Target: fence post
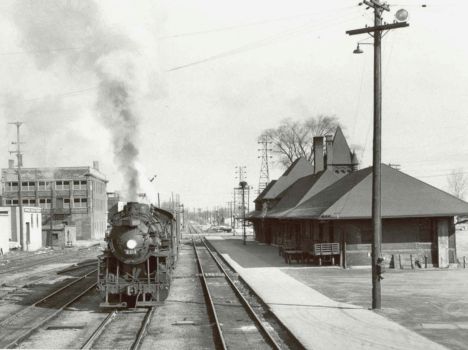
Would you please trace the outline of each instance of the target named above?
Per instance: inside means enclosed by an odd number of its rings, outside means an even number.
[[[424,257],[425,259],[425,267],[427,270],[427,262],[428,258],[426,254]]]
[[[463,256],[463,268],[466,268],[466,258],[467,257]]]
[[[401,261],[401,254],[398,254],[399,264],[400,269],[404,269],[403,268]]]
[[[410,263],[411,269],[414,269],[413,258],[411,253],[410,255]]]

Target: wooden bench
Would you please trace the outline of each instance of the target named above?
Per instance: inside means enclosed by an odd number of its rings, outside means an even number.
[[[318,261],[319,265],[322,265],[322,259],[324,259],[330,261],[333,266],[335,263],[335,256],[339,257],[340,255],[340,244],[338,243],[315,243],[313,246],[313,255],[318,258]]]
[[[303,262],[305,257],[304,255],[304,251],[302,250],[292,249],[294,250],[284,250],[283,253],[284,258],[286,263],[291,264],[292,260],[296,260],[296,262],[301,263]]]
[[[284,255],[284,251],[289,250],[294,250],[296,249],[296,245],[295,244],[292,240],[287,240],[278,246],[278,252],[279,256],[283,256]]]

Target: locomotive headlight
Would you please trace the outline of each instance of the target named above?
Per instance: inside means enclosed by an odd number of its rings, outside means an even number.
[[[131,239],[127,241],[126,245],[128,249],[133,249],[137,246],[137,242],[135,240]]]

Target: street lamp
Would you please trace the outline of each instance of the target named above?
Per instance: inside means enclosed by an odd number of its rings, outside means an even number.
[[[357,47],[353,52],[353,54],[362,54],[364,52],[360,47],[360,45],[374,45],[371,43],[359,43],[358,42]]]

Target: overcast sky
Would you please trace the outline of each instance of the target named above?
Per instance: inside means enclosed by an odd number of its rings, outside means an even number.
[[[127,82],[135,126],[134,142],[137,147],[141,189],[153,197],[157,190],[165,200],[171,192],[179,193],[187,208],[213,208],[232,200],[232,188],[236,186],[235,165],[247,166],[247,181],[257,189],[260,161],[258,157],[256,138],[264,129],[277,126],[284,117],[300,120],[319,114],[335,115],[340,121],[350,144],[360,145],[361,168],[371,165],[372,139],[372,46],[363,46],[364,55],[352,55],[358,41],[372,42],[366,35],[348,37],[344,31],[372,24],[373,15],[356,1],[305,1],[253,0],[105,1],[4,0],[0,3],[1,107],[0,150],[2,166],[6,166],[16,131],[7,122],[19,120],[25,122],[21,129],[24,140],[24,167],[91,165],[93,160],[99,160],[103,172],[109,179],[108,190],[120,190],[125,180],[114,152],[116,127],[102,116],[100,88],[105,75]],[[383,39],[383,162],[401,164],[401,170],[442,189],[447,189],[447,174],[458,168],[467,173],[468,65],[465,20],[468,6],[465,2],[436,0],[399,2],[395,1],[385,19],[390,23],[399,7],[408,9],[410,27],[389,32]],[[278,177],[283,170],[272,168],[272,178]],[[147,182],[155,173],[158,177],[151,183]]]

